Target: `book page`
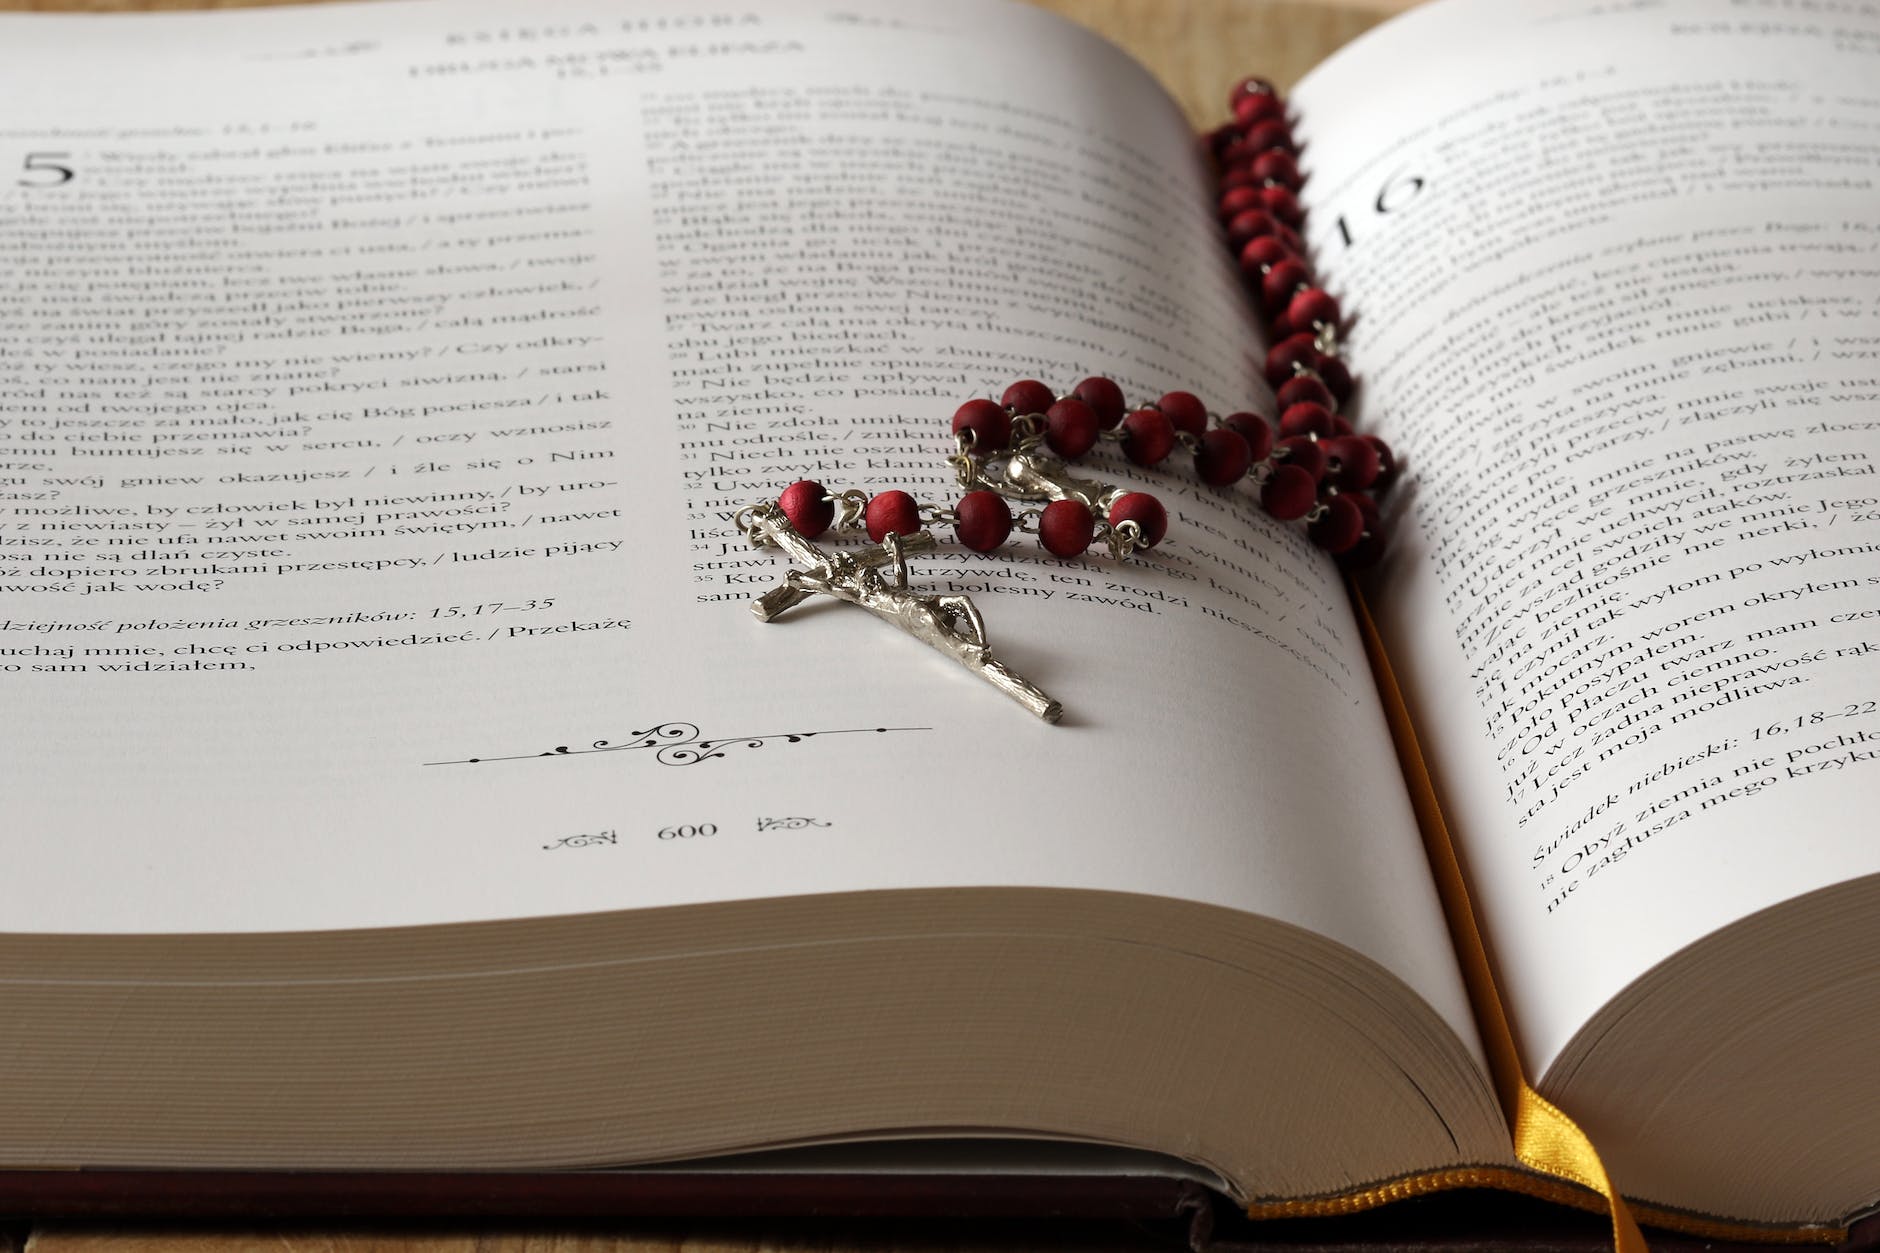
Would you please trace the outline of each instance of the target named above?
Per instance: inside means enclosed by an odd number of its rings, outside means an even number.
[[[951,504],[948,421],[960,402],[1032,375],[1065,392],[1082,376],[1114,374],[1134,399],[1185,387],[1224,412],[1261,403],[1257,339],[1213,223],[1201,147],[1149,77],[1108,46],[1042,13],[988,5],[732,10],[393,5],[118,21],[10,21],[2,63],[35,111],[5,121],[8,294],[0,407],[7,539],[1,664],[13,709],[4,749],[19,776],[2,913],[17,931],[335,928],[525,916],[812,892],[975,884],[1087,887],[1161,894],[1269,914],[1347,943],[1406,978],[1471,1039],[1458,981],[1339,577],[1298,531],[1265,520],[1250,489],[1206,491],[1183,466],[1148,474],[1111,455],[1089,472],[1143,484],[1170,507],[1170,539],[1138,560],[1050,559],[1027,538],[985,557],[952,544],[913,563],[916,582],[976,599],[999,657],[1064,702],[1064,724],[1049,727],[947,660],[850,605],[807,605],[766,625],[749,608],[789,563],[744,541],[733,519],[798,478]],[[61,87],[62,58],[82,46],[98,85],[83,99]]]
[[[1377,603],[1446,795],[1531,1074],[1539,1074],[1598,1005],[1677,948],[1762,906],[1880,869],[1870,821],[1880,763],[1880,508],[1878,504],[1880,348],[1880,97],[1874,72],[1880,20],[1870,6],[1718,6],[1677,1],[1648,5],[1453,3],[1418,12],[1358,42],[1301,85],[1296,104],[1310,153],[1313,244],[1355,319],[1350,341],[1367,419],[1415,468]]]

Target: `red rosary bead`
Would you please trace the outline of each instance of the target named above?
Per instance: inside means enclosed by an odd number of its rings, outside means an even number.
[[[1262,298],[1269,313],[1276,314],[1287,309],[1297,289],[1309,283],[1310,275],[1303,263],[1295,259],[1289,258],[1271,266],[1262,277],[1261,284]]]
[[[1259,189],[1259,204],[1281,222],[1289,226],[1296,227],[1303,223],[1304,215],[1293,190],[1281,185],[1269,185]]]
[[[1282,412],[1279,423],[1279,433],[1282,437],[1309,436],[1328,438],[1334,434],[1334,415],[1321,405],[1310,403],[1301,403],[1289,406]]]
[[[1376,436],[1365,435],[1360,437],[1370,444],[1379,457],[1379,473],[1372,487],[1373,491],[1381,493],[1389,487],[1400,471],[1401,465],[1394,452],[1385,442]]]
[[[1329,388],[1318,378],[1310,374],[1296,374],[1277,385],[1277,400],[1282,412],[1300,404],[1313,404],[1329,410],[1335,409],[1338,402]],[[1310,368],[1316,368],[1324,363],[1325,358],[1314,349],[1305,363]],[[1310,335],[1296,335],[1283,342],[1289,343],[1303,339],[1310,339]]]
[[[1324,502],[1321,514],[1307,525],[1308,536],[1315,545],[1333,554],[1343,553],[1354,547],[1364,535],[1365,520],[1359,506],[1346,496],[1337,495]]]
[[[1252,451],[1246,439],[1235,429],[1224,427],[1205,431],[1200,437],[1194,455],[1197,476],[1208,486],[1227,486],[1240,480],[1248,472],[1253,460]]]
[[[1263,121],[1284,119],[1285,106],[1278,96],[1268,91],[1237,95],[1232,106],[1236,120],[1244,126],[1250,126]]]
[[[1198,437],[1206,430],[1208,413],[1205,404],[1191,393],[1183,391],[1173,391],[1160,396],[1155,406],[1168,417],[1175,430]]]
[[[986,453],[1001,450],[1009,444],[1011,435],[1011,417],[1002,405],[987,399],[975,399],[965,403],[957,410],[952,422],[952,430],[956,435],[964,431],[971,431],[973,435],[971,447],[974,452]]]
[[[1283,463],[1300,469],[1309,474],[1315,484],[1323,477],[1326,459],[1321,445],[1308,436],[1282,437],[1277,444],[1274,456]]]
[[[1102,428],[1107,429],[1114,428],[1121,420],[1126,409],[1126,401],[1120,387],[1110,379],[1098,376],[1084,379],[1073,390],[1071,395],[1080,400],[1092,410]]]
[[[906,537],[922,529],[917,501],[905,491],[892,490],[875,495],[869,500],[864,511],[864,521],[869,538],[878,545],[890,531]]]
[[[1256,209],[1268,209],[1263,194],[1264,188],[1249,185],[1228,188],[1220,197],[1218,207],[1219,215],[1224,218],[1230,218],[1239,213]]]
[[[1086,453],[1098,442],[1100,429],[1098,418],[1089,405],[1073,396],[1055,402],[1046,412],[1045,441],[1055,454],[1067,460],[1078,458]]]
[[[1066,498],[1052,501],[1043,510],[1039,518],[1040,543],[1052,554],[1061,558],[1074,557],[1086,551],[1094,539],[1095,519],[1089,508],[1079,500]]]
[[[995,492],[983,489],[966,493],[954,508],[956,534],[961,543],[974,552],[991,552],[1000,547],[1010,535],[1013,525],[1012,512],[1006,500]]]
[[[1366,568],[1376,563],[1387,545],[1388,535],[1383,525],[1375,502],[1362,492],[1341,493],[1340,498],[1350,501],[1360,509],[1364,519],[1364,532],[1358,542],[1338,556],[1339,564],[1349,569]]]
[[[1340,310],[1337,300],[1321,288],[1308,287],[1295,293],[1288,304],[1285,315],[1298,330],[1307,330],[1321,323],[1330,326],[1336,326],[1340,319]]]
[[[1296,259],[1292,251],[1272,235],[1263,235],[1249,239],[1239,253],[1240,264],[1251,273],[1260,273],[1266,268],[1277,265],[1285,261]]]
[[[1139,409],[1128,414],[1121,423],[1125,437],[1122,444],[1125,455],[1136,464],[1149,467],[1158,464],[1168,456],[1176,443],[1174,426],[1168,414],[1159,409]]]
[[[1134,522],[1139,530],[1141,547],[1150,548],[1158,544],[1166,535],[1168,520],[1166,509],[1153,495],[1141,492],[1131,492],[1120,497],[1111,506],[1108,513],[1108,522],[1113,529],[1125,522]]]
[[[1240,250],[1240,264],[1250,275],[1259,272],[1259,267],[1270,262],[1249,260],[1249,250],[1252,243],[1260,239],[1276,238],[1280,224],[1263,210],[1251,209],[1232,216],[1227,223],[1227,232],[1230,245]]]
[[[1338,406],[1343,407],[1348,403],[1354,388],[1354,382],[1348,368],[1344,362],[1333,356],[1322,356],[1316,368],[1324,383],[1336,399]]]
[[[1265,359],[1264,371],[1267,382],[1275,388],[1280,388],[1295,377],[1295,365],[1302,365],[1309,369],[1315,367],[1321,355],[1316,346],[1315,337],[1306,332],[1289,336],[1272,346]],[[1279,400],[1283,409],[1296,401],[1288,401],[1283,394]]]
[[[835,505],[822,485],[817,481],[801,480],[789,485],[778,498],[778,505],[793,528],[806,539],[813,540],[822,535],[834,521]]]
[[[1273,429],[1261,415],[1248,412],[1238,412],[1227,415],[1221,422],[1223,428],[1233,431],[1241,436],[1249,446],[1251,463],[1257,463],[1265,460],[1272,450],[1274,438]]]
[[[1260,122],[1248,129],[1241,141],[1254,152],[1261,153],[1276,149],[1292,152],[1295,146],[1291,128],[1281,119],[1269,119]]]
[[[1273,182],[1297,191],[1303,181],[1297,165],[1291,153],[1278,149],[1269,149],[1254,159],[1249,173],[1259,182]]]
[[[1002,395],[1000,403],[1015,416],[1024,416],[1046,413],[1057,399],[1048,386],[1036,380],[1026,379],[1017,382],[1008,387]]]
[[[1222,169],[1229,172],[1239,171],[1251,174],[1251,164],[1267,149],[1254,143],[1250,131],[1248,136],[1236,135],[1235,139],[1218,152],[1217,156]]]
[[[1290,521],[1303,516],[1310,511],[1316,497],[1317,487],[1315,478],[1296,465],[1282,464],[1275,468],[1261,488],[1261,505],[1270,515],[1282,521]]]
[[[1324,441],[1322,446],[1327,458],[1327,478],[1333,485],[1342,489],[1359,490],[1370,488],[1376,481],[1381,469],[1380,458],[1375,448],[1363,438],[1348,435],[1334,437]]]

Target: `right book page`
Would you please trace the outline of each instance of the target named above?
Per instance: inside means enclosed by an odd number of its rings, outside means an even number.
[[[1871,818],[1880,769],[1880,223],[1880,13],[1871,6],[1453,0],[1390,23],[1319,68],[1295,93],[1315,254],[1352,317],[1347,346],[1363,385],[1360,419],[1402,454],[1410,472],[1374,601],[1444,795],[1530,1075],[1541,1075],[1600,1006],[1677,949],[1763,907],[1880,871]]]

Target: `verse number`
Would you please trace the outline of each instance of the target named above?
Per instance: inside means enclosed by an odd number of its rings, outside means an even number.
[[[1372,216],[1386,216],[1405,207],[1419,196],[1427,183],[1422,176],[1399,171],[1385,181],[1372,205]],[[1351,224],[1346,215],[1340,215],[1335,221],[1342,243],[1349,249],[1355,242]]]
[[[19,186],[33,188],[47,188],[60,186],[75,179],[75,170],[61,163],[70,159],[70,154],[61,152],[34,152],[26,154],[22,167],[24,175],[16,180]]]
[[[657,839],[663,840],[702,838],[716,835],[718,830],[715,824],[707,823],[686,824],[662,828],[657,834]]]

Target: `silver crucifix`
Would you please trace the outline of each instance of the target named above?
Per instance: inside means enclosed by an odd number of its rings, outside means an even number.
[[[826,552],[803,537],[773,502],[750,508],[743,517],[753,542],[772,541],[805,569],[791,569],[783,583],[752,602],[753,613],[766,623],[812,595],[824,594],[865,608],[975,673],[1049,723],[1059,721],[1061,704],[992,657],[982,617],[967,596],[925,594],[908,588],[906,554],[933,548],[933,538],[923,530],[905,538],[890,533],[883,545],[852,552]],[[892,574],[885,579],[879,567],[888,567]]]

